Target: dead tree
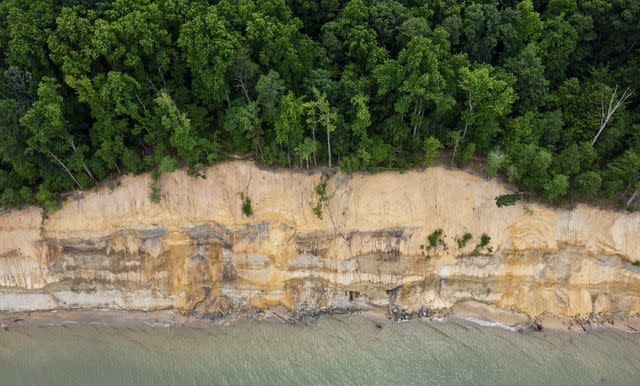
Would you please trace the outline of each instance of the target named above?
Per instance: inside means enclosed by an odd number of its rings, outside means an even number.
[[[593,146],[597,140],[615,113],[618,109],[628,103],[629,103],[629,98],[633,95],[635,90],[630,88],[625,89],[623,93],[620,98],[616,100],[616,96],[618,88],[617,84],[611,96],[607,111],[605,111],[605,106],[603,97],[601,100],[601,116],[600,127],[591,143]]]

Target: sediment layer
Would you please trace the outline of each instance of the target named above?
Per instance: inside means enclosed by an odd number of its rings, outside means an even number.
[[[87,192],[67,200],[61,209],[43,219],[40,209],[30,208],[0,214],[0,311],[12,312],[63,309],[176,310],[190,314],[216,315],[282,306],[294,311],[313,312],[340,310],[393,309],[408,313],[448,309],[465,302],[479,302],[498,309],[522,313],[530,317],[608,315],[623,319],[640,315],[640,268],[632,263],[640,261],[640,216],[579,205],[572,210],[557,210],[528,202],[498,209],[494,197],[509,192],[504,185],[465,172],[436,167],[403,173],[355,174],[324,174],[262,169],[249,162],[236,161],[209,168],[203,177],[192,177],[181,171],[161,176],[161,202],[150,202],[150,176],[125,176],[115,188]],[[327,180],[327,200],[320,205],[321,218],[312,210],[320,202],[315,187]],[[252,216],[243,216],[241,192],[251,199]],[[428,237],[437,229],[443,229],[442,243],[432,247]],[[464,246],[458,242],[466,232],[473,236]],[[487,245],[481,245],[482,233],[491,237]]]

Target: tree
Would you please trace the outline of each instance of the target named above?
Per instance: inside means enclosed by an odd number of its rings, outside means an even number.
[[[478,65],[471,69],[464,68],[461,73],[460,89],[464,92],[466,107],[462,114],[462,119],[464,123],[464,128],[460,142],[464,144],[469,128],[475,129],[472,136],[481,149],[486,149],[500,128],[500,120],[511,111],[511,106],[516,97],[510,83],[493,75],[493,67],[489,65]]]
[[[362,0],[350,0],[345,5],[338,21],[338,30],[343,41],[343,46],[345,50],[346,56],[358,69],[359,73],[366,73],[386,59],[387,55],[386,50],[378,45],[378,36],[375,30],[369,27],[368,23],[369,17],[369,9]]]
[[[566,195],[569,184],[568,177],[562,174],[558,174],[553,177],[553,179],[544,184],[544,188],[546,195],[547,199],[551,202],[557,202],[561,198]]]
[[[616,95],[618,90],[618,85],[617,85],[612,93],[606,112],[605,111],[605,106],[604,97],[601,101],[601,113],[600,126],[596,134],[591,142],[591,145],[594,145],[598,138],[609,122],[617,110],[629,102],[629,98],[633,95],[634,91],[630,88],[625,89],[620,97],[616,99]]]
[[[509,157],[512,163],[510,166],[511,179],[520,183],[522,187],[533,192],[539,191],[549,180],[549,169],[553,160],[553,156],[549,151],[534,144],[518,144],[511,147],[509,153]]]
[[[607,71],[597,71],[592,72],[595,78],[585,82],[581,82],[575,78],[566,79],[550,96],[549,101],[551,106],[560,109],[565,126],[560,135],[559,141],[566,146],[571,143],[586,142],[597,145],[598,151],[601,155],[610,154],[616,155],[620,153],[616,148],[624,136],[630,131],[631,119],[627,106],[630,90],[624,96],[624,100],[616,98],[616,90],[603,82],[611,76]]]
[[[300,20],[292,17],[289,10],[284,1],[273,1],[271,13],[279,14],[279,18],[266,12],[256,12],[252,14],[246,28],[246,39],[256,54],[259,62],[263,67],[276,70],[290,88],[302,83],[304,77],[313,67],[318,50],[316,44],[306,36],[300,33],[301,24]],[[258,2],[262,7],[270,2]]]
[[[261,155],[263,140],[263,131],[259,108],[256,102],[252,102],[246,103],[243,101],[238,100],[227,109],[224,118],[222,126],[224,131],[226,132],[231,143],[231,147],[234,151],[242,153],[248,151],[251,144],[256,155]]]
[[[279,75],[276,71],[271,70],[265,75],[261,75],[257,81],[256,88],[257,97],[256,102],[260,106],[264,116],[264,121],[271,123],[275,122],[277,115],[277,103],[280,99],[281,94],[286,90],[285,86]]]
[[[0,99],[0,136],[2,140],[0,144],[0,169],[4,169],[4,162],[7,166],[7,171],[9,174],[13,173],[26,183],[34,184],[39,175],[37,164],[38,159],[32,154],[27,154],[28,145],[27,144],[30,134],[20,123],[20,118],[24,115],[26,108],[23,104],[12,98],[10,99]]]
[[[307,111],[308,119],[306,121],[314,127],[319,126],[324,128],[327,136],[327,145],[328,163],[329,167],[332,167],[331,136],[330,138],[331,133],[335,131],[336,127],[337,113],[331,107],[325,94],[319,91],[315,90],[315,99],[310,101],[305,104]]]
[[[89,107],[94,120],[90,133],[93,142],[96,146],[95,157],[103,161],[111,169],[118,169],[118,161],[126,151],[125,138],[132,133],[139,133],[145,128],[149,130],[144,114],[147,106],[138,99],[141,88],[138,82],[130,75],[117,71],[110,71],[105,76],[99,75],[91,79],[87,76],[67,78],[67,83],[78,92],[78,101],[86,103]]]
[[[514,86],[514,91],[517,96],[514,106],[514,110],[523,113],[527,111],[534,111],[543,107],[546,101],[549,89],[549,82],[545,77],[545,68],[538,54],[538,47],[533,44],[529,44],[520,51],[515,57],[509,58],[505,61],[504,68],[515,76],[516,80]]]
[[[543,29],[543,23],[540,18],[540,14],[534,10],[533,4],[532,0],[521,0],[516,6],[516,25],[515,27],[518,39],[521,44],[536,40],[539,36]]]
[[[424,160],[426,166],[431,166],[437,156],[439,151],[443,146],[441,142],[436,138],[432,136],[428,136],[424,141],[423,145],[423,149],[425,156],[425,162]]]
[[[252,82],[259,70],[258,65],[254,63],[250,56],[250,50],[244,46],[238,49],[233,58],[231,69],[233,73],[233,79],[235,82],[235,87],[242,92],[245,99],[248,104],[252,99],[249,94],[250,87],[249,82]]]
[[[397,98],[394,105],[395,112],[407,117],[412,126],[413,137],[417,135],[418,129],[425,124],[425,112],[431,111],[434,115],[442,115],[452,109],[455,103],[447,78],[452,76],[452,69],[448,62],[450,56],[446,32],[440,29],[433,35],[439,40],[435,41],[420,36],[412,38],[406,48],[399,53],[397,61],[388,61],[375,69],[374,73],[378,86],[378,96],[384,96],[392,92],[397,92]]]
[[[369,149],[372,145],[372,141],[367,132],[367,128],[371,125],[371,116],[367,104],[367,97],[361,94],[359,94],[352,98],[352,103],[355,109],[354,119],[351,125],[352,130],[358,139],[358,143],[356,148],[356,152],[362,163],[365,167],[370,161]]]
[[[426,19],[422,17],[409,17],[400,25],[398,34],[397,38],[398,46],[402,47],[406,46],[409,41],[415,36],[428,37],[430,36],[432,31],[431,27]]]
[[[297,158],[301,161],[305,161],[307,170],[309,167],[309,159],[311,155],[315,153],[317,148],[317,142],[316,142],[310,138],[306,137],[303,141],[298,144],[294,149],[294,154],[295,152]]]
[[[499,32],[501,21],[501,15],[497,8],[496,4],[482,4],[474,3],[469,5],[465,8],[462,28],[465,42],[464,46],[465,50],[473,60],[480,62],[490,63],[499,40]]]
[[[544,21],[544,25],[540,47],[541,58],[546,70],[545,77],[556,84],[562,80],[569,65],[571,58],[571,54],[576,50],[578,36],[574,28],[561,16],[555,16]]]
[[[404,5],[397,1],[393,0],[383,0],[374,2],[369,8],[369,17],[372,27],[376,32],[378,39],[382,46],[390,50],[395,48],[395,43],[400,29],[403,24],[410,16],[410,12]]]
[[[69,176],[80,189],[84,188],[78,180],[69,168],[63,155],[67,155],[73,144],[73,138],[67,130],[62,111],[63,98],[59,93],[60,86],[56,80],[48,77],[44,77],[39,84],[37,93],[38,99],[29,109],[21,119],[20,123],[33,135],[28,139],[29,151],[39,152],[53,159]]]
[[[290,90],[281,100],[279,109],[279,113],[275,123],[276,142],[280,145],[284,145],[287,149],[287,157],[289,166],[291,165],[290,154],[293,149],[299,144],[302,139],[303,135],[302,117],[304,112],[304,104],[301,98],[296,98]]]
[[[611,198],[615,198],[618,195],[622,194],[625,201],[625,207],[629,207],[640,193],[638,188],[640,183],[640,153],[633,150],[629,149],[611,163],[606,172],[606,187]]]
[[[197,16],[183,25],[181,29],[178,44],[184,51],[185,60],[193,75],[195,92],[203,102],[218,103],[226,99],[229,92],[229,85],[224,77],[232,64],[239,45],[239,35],[234,31],[229,30],[227,21],[219,15],[215,7],[209,7],[205,14]]]
[[[581,174],[576,177],[575,182],[576,189],[578,194],[583,197],[589,199],[595,198],[602,184],[602,179],[600,173],[593,171],[588,171]]]
[[[487,157],[485,168],[485,174],[489,179],[493,178],[497,176],[499,170],[506,164],[507,160],[507,156],[497,148],[490,151]]]
[[[7,49],[2,55],[8,64],[16,67],[35,75],[35,79],[39,79],[41,76],[50,74],[51,68],[47,46],[47,38],[54,27],[57,10],[56,2],[45,0],[37,0],[25,2],[18,0],[6,0],[2,10],[6,10]]]
[[[184,159],[192,161],[200,159],[197,149],[198,145],[197,136],[192,132],[191,122],[186,113],[181,112],[175,102],[171,97],[167,91],[161,90],[155,101],[160,111],[161,123],[163,127],[170,135],[170,143],[177,151],[179,156]]]

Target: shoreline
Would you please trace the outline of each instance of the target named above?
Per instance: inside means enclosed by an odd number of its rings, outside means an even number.
[[[244,320],[270,321],[284,325],[306,325],[322,317],[359,315],[369,320],[379,328],[388,323],[397,323],[413,320],[432,322],[462,321],[489,328],[498,328],[516,333],[533,334],[543,331],[567,333],[588,333],[595,330],[604,330],[635,334],[640,333],[640,317],[621,319],[606,319],[548,316],[532,319],[522,314],[496,309],[483,304],[458,304],[451,308],[428,316],[420,315],[395,315],[381,309],[312,313],[299,317],[283,307],[270,308],[253,314],[243,313],[234,313],[213,317],[206,317],[185,315],[170,309],[149,311],[98,309],[57,310],[25,312],[0,312],[0,330],[6,331],[16,327],[45,327],[77,325],[81,326],[94,325],[112,328],[128,328],[137,327],[157,329],[225,327]]]

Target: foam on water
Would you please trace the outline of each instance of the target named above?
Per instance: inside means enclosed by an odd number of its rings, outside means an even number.
[[[506,330],[515,332],[517,330],[516,329],[510,326],[497,322],[495,322],[487,321],[471,317],[466,317],[462,318],[458,318],[462,320],[463,320],[483,326],[488,327],[498,328]]]

